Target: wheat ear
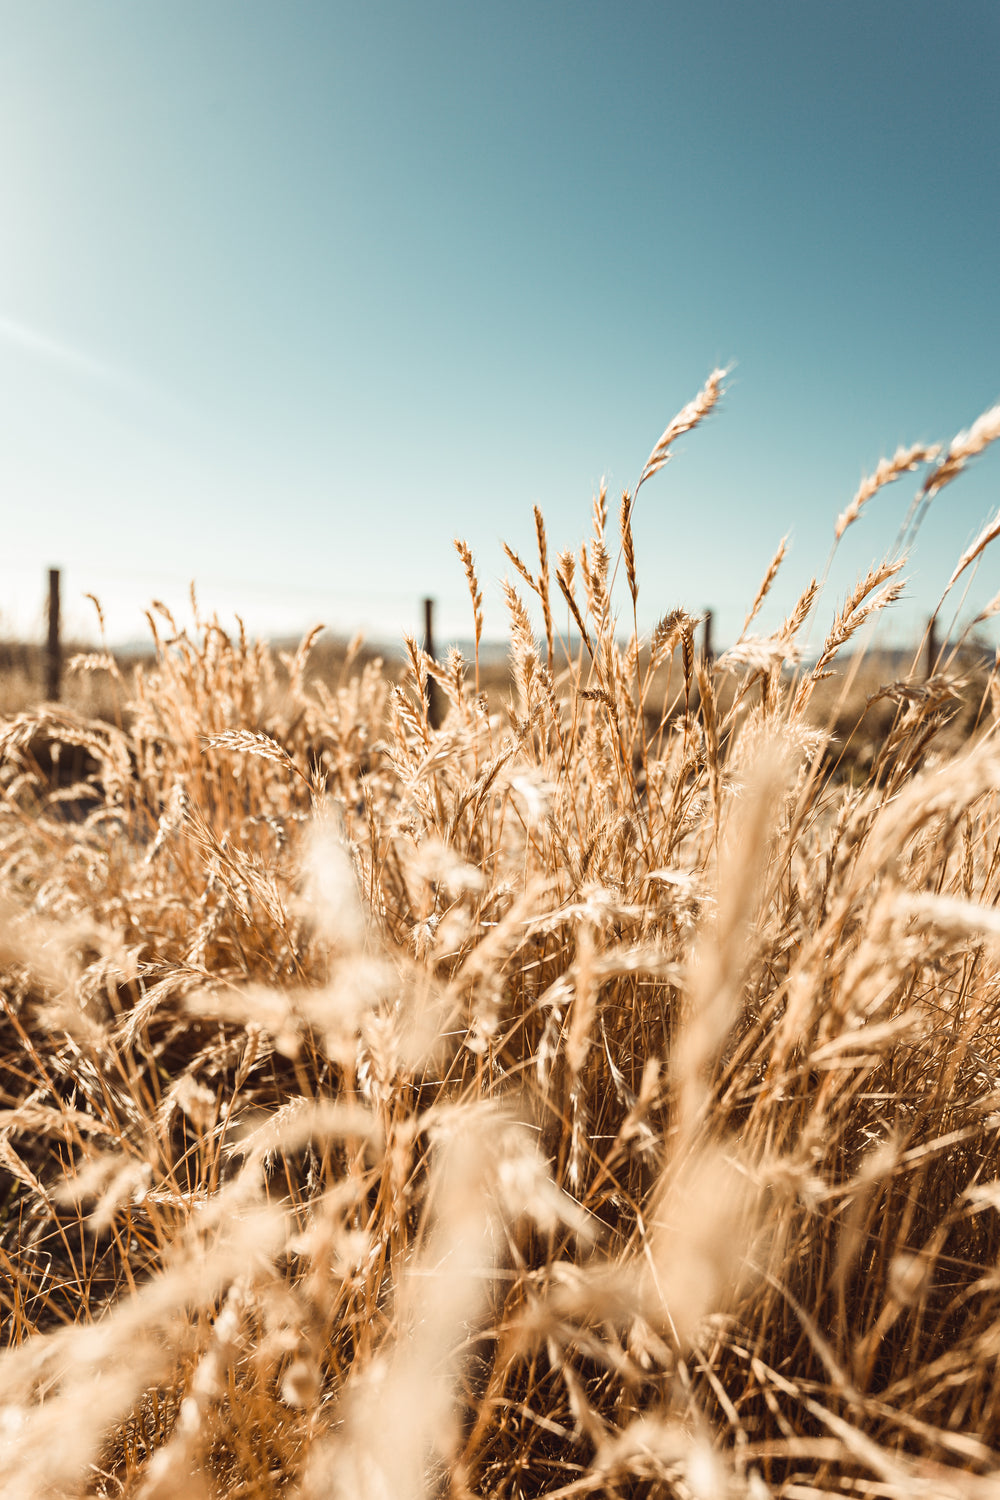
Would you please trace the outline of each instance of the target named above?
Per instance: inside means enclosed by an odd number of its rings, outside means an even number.
[[[480,689],[480,645],[483,627],[483,596],[480,588],[470,547],[465,540],[454,538],[454,546],[463,564],[473,606],[475,637],[475,679],[477,696]]]
[[[837,519],[835,526],[835,540],[839,541],[846,530],[858,517],[863,506],[884,486],[915,470],[919,465],[933,462],[940,452],[940,444],[929,446],[918,444],[907,449],[900,446],[892,458],[880,460],[874,473],[864,479],[850,503]]]

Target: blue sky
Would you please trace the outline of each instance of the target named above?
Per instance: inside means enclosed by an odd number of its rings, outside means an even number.
[[[41,629],[45,567],[63,567],[70,627],[90,628],[84,590],[100,594],[116,638],[142,635],[142,608],[157,596],[184,614],[188,579],[225,619],[238,609],[258,632],[295,631],[315,621],[389,640],[419,625],[421,596],[436,595],[441,633],[466,636],[472,624],[452,536],[468,537],[487,588],[487,635],[503,635],[501,538],[530,553],[533,503],[545,511],[553,551],[581,541],[602,475],[613,501],[635,481],[658,434],[717,364],[734,366],[722,408],[643,489],[635,518],[643,626],[677,604],[715,608],[719,641],[733,638],[781,535],[792,540],[768,624],[825,564],[835,521],[865,473],[899,444],[948,439],[1000,399],[1000,10],[994,0],[659,4],[314,3],[309,0],[0,0],[0,478],[4,505],[0,632]],[[988,452],[934,502],[909,565],[910,601],[897,607],[891,628],[904,640],[937,599],[960,551],[1000,504],[1000,454]],[[880,493],[843,540],[824,609],[893,542],[916,485],[910,478]],[[1000,589],[1000,544],[975,575],[967,610]]]

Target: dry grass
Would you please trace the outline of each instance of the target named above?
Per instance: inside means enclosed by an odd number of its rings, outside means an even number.
[[[858,708],[851,681],[825,676],[900,586],[895,558],[874,568],[830,617],[818,666],[798,666],[800,637],[821,596],[813,583],[777,634],[745,637],[713,667],[699,657],[696,619],[677,609],[644,641],[616,641],[613,562],[620,549],[631,615],[639,578],[630,528],[638,489],[623,497],[612,539],[605,495],[595,501],[593,536],[550,569],[541,514],[538,568],[510,553],[511,699],[502,711],[482,698],[457,654],[436,665],[410,642],[406,680],[387,683],[378,662],[346,667],[337,683],[309,672],[310,640],[279,671],[268,651],[211,623],[157,632],[155,661],[128,678],[106,662],[114,703],[104,721],[54,706],[4,720],[0,838],[0,1181],[0,1435],[5,1497],[65,1496],[639,1496],[987,1496],[1000,1463],[1000,962],[997,683],[991,674],[955,731],[954,660],[929,682],[897,682],[870,709],[886,717],[867,762],[831,745],[827,727]],[[717,401],[719,372],[655,445],[640,485]],[[978,424],[929,476],[923,497],[959,473],[987,429]],[[32,749],[42,741],[78,763],[80,780],[46,779]],[[482,608],[472,554],[460,546],[479,640]],[[539,647],[520,587],[538,598],[546,636]],[[784,556],[780,548],[748,614],[747,630]],[[892,463],[901,472],[936,455],[907,450]],[[431,680],[443,711],[436,727],[427,713]]]

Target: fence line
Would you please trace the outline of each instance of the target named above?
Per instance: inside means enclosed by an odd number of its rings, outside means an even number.
[[[47,630],[44,652],[45,697],[50,701],[58,701],[61,689],[63,651],[62,647],[61,572],[60,568],[49,568],[48,573],[48,586],[46,616]],[[926,678],[933,676],[939,665],[940,656],[949,643],[940,641],[936,616],[928,620],[924,637],[924,674]],[[423,597],[423,646],[429,657],[436,659],[434,616],[436,600],[431,597]],[[708,665],[715,660],[715,645],[713,637],[714,610],[706,609],[703,616],[702,634],[703,656]],[[431,680],[428,684],[428,709],[432,722],[436,722],[442,709],[439,691]]]

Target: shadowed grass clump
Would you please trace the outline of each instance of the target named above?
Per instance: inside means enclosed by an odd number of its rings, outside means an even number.
[[[610,533],[603,492],[585,545],[551,560],[537,511],[538,566],[510,551],[511,700],[498,712],[456,651],[437,664],[409,641],[407,677],[391,686],[373,661],[329,684],[307,672],[311,636],[278,678],[269,652],[212,624],[154,626],[156,657],[127,680],[107,657],[119,716],[102,722],[51,707],[3,721],[0,781],[0,1438],[5,1496],[185,1497],[650,1496],[985,1495],[1000,1461],[1000,837],[995,678],[955,739],[949,662],[933,680],[887,683],[878,750],[845,774],[819,705],[841,654],[903,588],[901,554],[874,566],[831,614],[814,665],[801,664],[801,639],[822,598],[815,580],[770,636],[751,630],[785,554],[780,546],[735,645],[715,664],[699,655],[696,617],[674,608],[645,640],[619,641],[614,591],[620,580],[634,627],[639,578],[631,521],[639,489],[719,401],[720,370],[662,434]],[[899,450],[837,521],[837,541],[882,484],[924,466],[923,506],[997,433],[991,412],[946,450]],[[78,759],[76,783],[41,774],[39,741]],[[460,543],[479,651],[483,604],[472,553]]]

